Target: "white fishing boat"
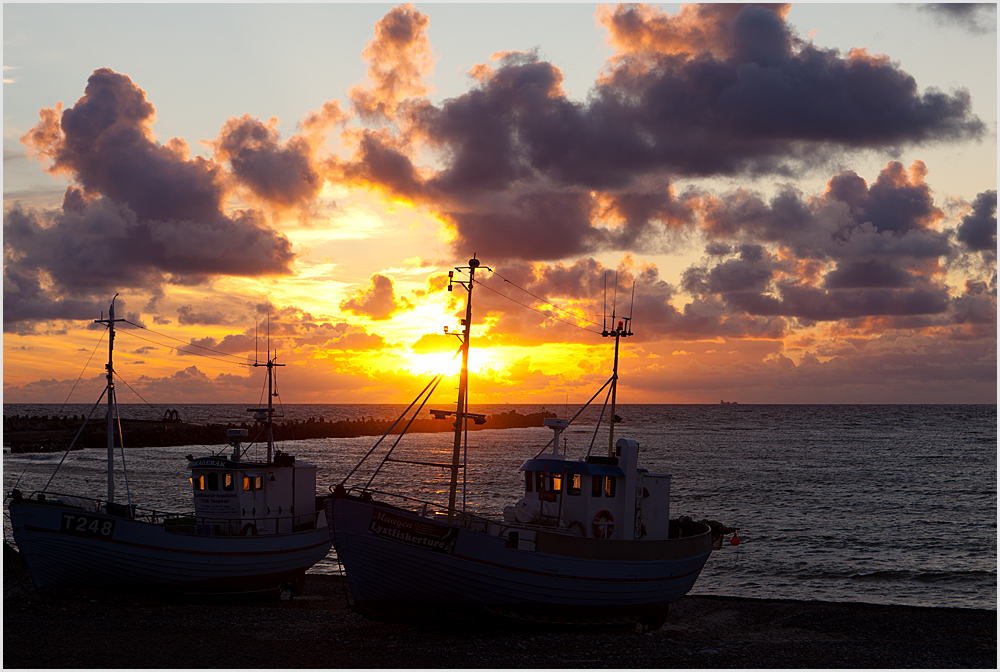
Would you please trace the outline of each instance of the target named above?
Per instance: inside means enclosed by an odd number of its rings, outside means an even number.
[[[524,492],[520,500],[507,506],[497,520],[479,516],[456,507],[456,493],[467,404],[469,335],[472,318],[472,291],[479,260],[469,261],[468,280],[459,282],[468,293],[461,350],[462,358],[453,457],[450,468],[449,504],[434,512],[431,505],[370,487],[346,485],[352,474],[333,489],[335,498],[327,502],[336,553],[343,566],[355,609],[366,616],[381,619],[425,618],[433,614],[473,615],[485,613],[560,623],[607,623],[637,621],[657,628],[665,619],[668,606],[691,589],[714,547],[711,527],[682,517],[670,520],[670,475],[651,473],[639,465],[639,444],[632,439],[614,439],[614,422],[609,423],[608,453],[570,460],[560,443],[572,420],[548,419],[544,423],[555,432],[549,444],[522,465]],[[630,318],[611,318],[614,328],[603,333],[615,339],[614,371],[607,383],[614,419],[619,341],[630,334]]]
[[[13,490],[8,506],[14,539],[37,587],[71,585],[163,589],[185,593],[214,594],[264,593],[278,595],[282,590],[301,591],[306,570],[325,557],[332,545],[322,500],[316,496],[316,467],[275,449],[273,439],[273,369],[277,366],[269,351],[266,365],[268,377],[268,402],[266,407],[249,409],[266,444],[266,458],[248,459],[247,429],[229,430],[229,454],[188,457],[187,467],[192,488],[193,512],[187,503],[182,513],[149,510],[115,499],[115,434],[117,407],[114,386],[113,354],[116,322],[113,299],[108,319],[94,321],[109,326],[109,353],[106,388],[90,416],[107,396],[108,443],[107,466],[107,497],[103,499],[43,491],[26,494]]]

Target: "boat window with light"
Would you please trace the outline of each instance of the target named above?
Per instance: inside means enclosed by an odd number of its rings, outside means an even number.
[[[248,491],[261,490],[263,480],[261,476],[250,474],[244,475],[244,490]]]
[[[235,488],[235,481],[233,473],[225,473],[223,483],[223,491],[233,491]]]
[[[582,476],[579,474],[572,474],[569,481],[568,490],[568,494],[573,495],[581,495],[581,488]]]
[[[205,479],[204,474],[196,478],[192,478],[191,480],[193,484],[196,491],[203,491],[205,488]]]
[[[537,492],[543,492],[545,488],[544,487],[544,473],[540,471],[535,473],[536,477],[535,488]]]
[[[549,479],[549,483],[551,491],[556,492],[561,492],[562,488],[562,474],[552,474]]]
[[[219,482],[218,473],[214,472],[207,473],[207,489],[210,491],[217,491],[219,487]]]
[[[606,497],[615,497],[616,487],[616,483],[617,479],[611,476],[605,477],[605,484],[604,493]]]

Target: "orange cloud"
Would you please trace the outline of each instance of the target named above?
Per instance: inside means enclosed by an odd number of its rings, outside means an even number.
[[[353,297],[340,303],[341,310],[349,311],[358,315],[363,315],[375,320],[386,320],[392,317],[395,313],[412,308],[412,304],[404,297],[396,298],[392,279],[386,276],[376,273],[371,276],[371,287],[358,293]]]
[[[358,114],[364,121],[394,120],[400,106],[409,99],[421,97],[430,92],[430,87],[422,80],[433,70],[433,58],[431,46],[426,34],[429,18],[413,8],[412,3],[395,7],[375,24],[375,38],[368,43],[362,57],[369,62],[368,75],[369,85],[359,85],[351,88],[349,95]]]

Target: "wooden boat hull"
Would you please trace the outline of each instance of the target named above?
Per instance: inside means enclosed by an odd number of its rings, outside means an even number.
[[[38,587],[72,585],[164,589],[186,593],[215,594],[268,592],[301,585],[305,571],[326,556],[332,544],[326,527],[287,534],[223,536],[178,533],[168,530],[165,525],[133,520],[56,503],[44,503],[26,499],[9,504],[13,535],[34,582]]]
[[[712,550],[710,530],[691,538],[658,542],[617,542],[544,534],[512,544],[510,537],[449,525],[392,507],[349,499],[336,499],[327,505],[332,507],[331,533],[358,611],[374,618],[394,619],[433,612],[472,613],[483,612],[562,622],[612,622],[626,620],[663,620],[667,606],[690,591]]]

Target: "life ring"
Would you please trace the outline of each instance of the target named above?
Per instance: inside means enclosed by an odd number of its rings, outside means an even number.
[[[613,532],[614,528],[614,520],[612,514],[607,510],[601,510],[595,517],[592,525],[593,533],[595,538],[609,538]]]
[[[568,530],[578,536],[583,537],[585,536],[585,528],[581,521],[572,521],[567,527]]]
[[[255,536],[258,534],[256,526],[254,523],[247,523],[242,530],[242,534],[245,536],[249,534]]]

